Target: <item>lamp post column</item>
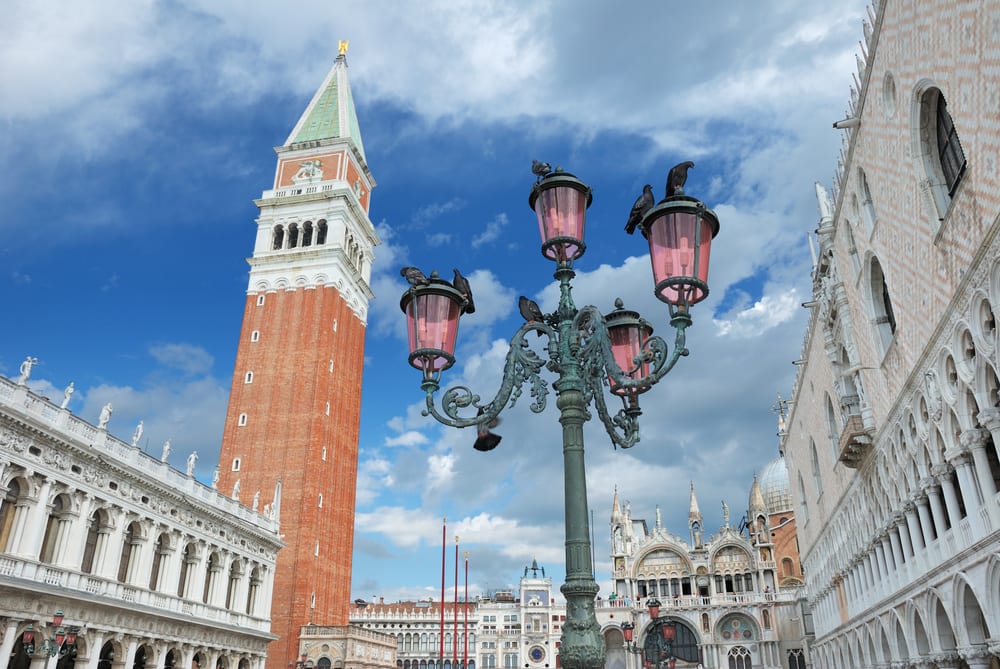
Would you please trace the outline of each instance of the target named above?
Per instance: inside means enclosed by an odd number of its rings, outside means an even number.
[[[554,385],[563,433],[565,526],[566,581],[560,589],[567,601],[567,620],[562,632],[559,655],[562,666],[568,669],[602,669],[605,663],[605,648],[595,614],[594,603],[599,589],[593,575],[587,498],[583,425],[589,419],[577,355],[578,349],[572,331],[572,321],[575,311],[570,294],[569,281],[573,272],[561,267],[557,274],[561,284],[560,319],[559,330],[560,338],[561,372]]]

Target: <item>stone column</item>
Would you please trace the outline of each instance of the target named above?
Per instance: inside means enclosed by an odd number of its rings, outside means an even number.
[[[934,541],[936,537],[934,533],[934,526],[929,508],[927,492],[920,491],[911,498],[917,509],[919,523],[923,540],[925,546]]]
[[[972,456],[960,446],[946,450],[944,454],[949,463],[954,467],[958,476],[959,484],[966,510],[969,517],[980,507],[981,503],[976,477],[973,471]]]
[[[901,549],[903,553],[904,560],[908,560],[915,555],[914,547],[906,520],[906,515],[902,512],[895,512],[892,519],[899,532],[900,538]]]
[[[883,528],[879,533],[878,542],[878,550],[884,578],[889,578],[894,571],[896,566],[893,560],[891,548],[891,543],[889,539],[889,534],[887,530]]]
[[[960,438],[963,447],[972,454],[980,490],[987,501],[995,498],[997,491],[985,447],[990,439],[990,432],[984,428],[974,428],[963,432]]]
[[[944,496],[946,509],[949,522],[951,528],[957,528],[961,520],[959,513],[959,505],[957,495],[951,480],[951,475],[953,468],[950,464],[944,463],[932,466],[932,474],[940,483]]]
[[[102,528],[95,553],[95,564],[94,573],[110,580],[116,580],[118,572],[124,533],[125,513],[120,509],[112,507],[108,509],[109,522],[113,525],[106,530]]]
[[[915,502],[909,501],[904,505],[904,514],[914,555],[918,551],[922,550],[925,546],[924,536],[922,532],[917,515]]]
[[[72,519],[67,541],[61,554],[56,556],[54,561],[56,565],[79,569],[81,565],[89,527],[90,514],[93,501],[93,497],[81,491],[77,491],[75,496],[78,501],[78,509]]]
[[[994,407],[989,407],[979,412],[977,418],[978,422],[986,428],[991,434],[993,443],[998,459],[1000,459],[1000,408]]]
[[[970,669],[990,669],[991,665],[991,654],[986,646],[977,646],[959,649],[959,653],[968,665]]]
[[[894,560],[895,567],[897,571],[901,570],[903,565],[903,556],[899,532],[899,526],[894,522],[887,527],[888,536],[891,546],[892,555]]]
[[[10,658],[14,644],[18,637],[17,630],[20,621],[16,619],[9,619],[4,632],[2,643],[0,643],[0,658]]]
[[[46,479],[41,482],[38,494],[31,507],[20,519],[15,514],[15,520],[22,520],[20,543],[18,554],[32,558],[38,558],[40,551],[49,511],[48,498],[52,483],[50,480]]]

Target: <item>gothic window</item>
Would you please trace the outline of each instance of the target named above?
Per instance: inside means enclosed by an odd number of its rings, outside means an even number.
[[[752,669],[751,653],[745,647],[739,646],[731,649],[728,655],[728,665],[729,669]]]
[[[316,244],[321,245],[326,243],[327,233],[327,223],[325,220],[321,220],[317,223],[316,238]]]
[[[864,170],[859,168],[858,172],[860,185],[862,193],[861,212],[866,228],[870,233],[873,229],[876,221],[876,213],[868,182]]]
[[[302,235],[302,246],[305,247],[312,245],[313,231],[313,225],[310,221],[303,224]]]
[[[887,351],[891,343],[896,330],[896,323],[890,298],[886,280],[879,262],[876,258],[872,258],[870,267],[869,288],[875,326],[883,352]]]
[[[787,656],[788,662],[788,669],[806,669],[806,664],[804,655],[802,649],[790,649]]]
[[[920,101],[919,136],[920,148],[931,196],[937,208],[938,218],[942,220],[965,172],[967,164],[964,152],[952,118],[947,107],[947,102],[940,89],[930,88],[923,93]]]
[[[801,472],[798,476],[799,497],[800,513],[804,525],[808,520],[808,508],[804,483]]]
[[[823,491],[822,484],[822,480],[817,449],[814,441],[810,437],[810,449],[812,472],[817,499],[821,496]]]
[[[273,236],[272,250],[279,250],[283,247],[284,239],[284,230],[283,226],[279,225],[274,227]]]
[[[826,404],[825,413],[828,438],[835,462],[839,457],[839,433],[840,431],[836,416],[832,399],[828,393],[825,393]]]

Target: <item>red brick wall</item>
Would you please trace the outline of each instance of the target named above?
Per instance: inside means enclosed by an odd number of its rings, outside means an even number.
[[[256,293],[247,297],[221,451],[219,489],[228,495],[239,478],[242,502],[249,506],[256,490],[260,490],[260,506],[272,502],[276,481],[282,480],[280,530],[288,544],[278,555],[272,599],[272,632],[281,637],[269,646],[267,669],[282,669],[297,656],[297,639],[301,625],[311,622],[320,625],[348,625],[361,389],[365,328],[334,287],[267,292],[262,306]],[[247,425],[238,427],[239,415],[247,413]],[[232,471],[233,459],[240,458],[240,471]],[[244,383],[248,371],[253,371],[252,383]],[[259,341],[251,342],[252,332],[259,331]],[[310,607],[313,592],[316,598],[315,609]],[[319,555],[314,554],[319,540]]]

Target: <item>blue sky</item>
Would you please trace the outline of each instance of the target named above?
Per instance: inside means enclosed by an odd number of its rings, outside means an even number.
[[[458,363],[444,383],[467,382],[485,398],[494,394],[509,337],[519,325],[516,297],[527,294],[549,311],[557,302],[551,263],[540,255],[537,225],[527,205],[533,157],[560,165],[594,187],[585,254],[577,263],[576,302],[610,311],[617,296],[639,311],[672,343],[666,308],[654,299],[645,242],[622,231],[631,204],[647,182],[660,198],[669,166],[693,159],[686,191],[713,206],[722,222],[711,265],[709,300],[695,308],[688,343],[692,355],[643,398],[642,441],[630,451],[614,451],[596,416],[586,429],[589,498],[594,517],[596,574],[607,593],[609,508],[616,485],[636,516],[652,522],[659,504],[666,527],[685,538],[689,482],[694,482],[709,531],[720,525],[722,499],[741,517],[754,473],[777,455],[773,402],[792,385],[810,295],[808,235],[819,221],[812,182],[831,183],[841,138],[830,123],[844,117],[865,8],[861,2],[672,3],[424,2],[301,2],[292,7],[242,2],[37,3],[14,0],[0,47],[0,288],[6,307],[0,337],[0,373],[13,378],[26,354],[39,358],[30,386],[58,400],[69,381],[76,383],[70,410],[95,423],[102,404],[113,401],[112,433],[128,439],[141,418],[148,450],[157,454],[170,437],[175,467],[197,449],[200,480],[209,481],[217,459],[255,232],[253,199],[272,184],[276,146],[284,140],[334,61],[338,39],[350,39],[349,73],[369,165],[376,180],[370,215],[384,243],[376,251],[364,377],[353,597],[424,598],[439,592],[441,517],[448,516],[449,561],[455,532],[470,555],[469,589],[473,593],[509,587],[535,557],[559,583],[563,573],[562,464],[560,431],[554,405],[538,416],[520,404],[504,416],[501,447],[488,454],[472,451],[473,432],[442,427],[422,416],[418,374],[405,363],[399,267],[408,263],[449,276],[455,266],[472,279],[478,309],[461,322]]]

